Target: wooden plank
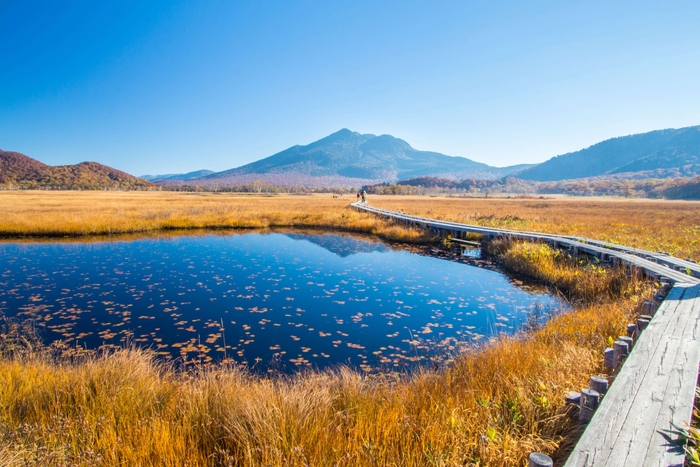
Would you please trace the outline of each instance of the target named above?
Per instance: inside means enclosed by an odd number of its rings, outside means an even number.
[[[639,389],[638,385],[648,370],[650,358],[659,346],[684,293],[688,287],[675,287],[670,291],[666,300],[641,336],[620,372],[615,379],[598,410],[584,432],[564,467],[585,467],[605,465],[605,460],[609,457],[615,442],[630,411],[632,404]]]
[[[700,277],[700,264],[679,258],[674,257],[664,253],[652,252],[643,250],[596,240],[586,239],[589,242],[598,246],[614,250],[621,251],[637,255],[644,255],[661,264],[672,266],[679,266],[690,269],[694,277]]]
[[[698,366],[700,362],[700,310],[700,286],[695,286],[695,299],[687,303],[686,311],[690,316],[689,323],[685,326],[682,338],[683,345],[677,357],[672,374],[669,379],[669,387],[673,383],[677,386],[667,388],[662,403],[662,408],[657,419],[655,438],[649,446],[646,457],[646,465],[657,466],[682,465],[684,458],[684,452],[674,445],[668,442],[668,430],[671,429],[671,424],[682,427],[691,420],[698,375]],[[653,452],[654,445],[662,447]]]
[[[688,358],[689,342],[683,338],[688,329],[694,327],[696,321],[691,312],[692,305],[697,296],[697,289],[688,287],[674,312],[654,354],[648,361],[648,369],[641,381],[637,382],[638,391],[630,405],[631,410],[616,439],[609,458],[605,465],[632,465],[636,466],[651,465],[664,455],[664,440],[659,430],[669,430],[670,415],[663,410],[664,399],[674,399],[681,387],[682,363]],[[692,396],[686,404],[692,407]],[[668,308],[659,312],[665,313],[671,310]],[[697,380],[697,362],[694,371]],[[683,456],[679,458],[682,465]]]

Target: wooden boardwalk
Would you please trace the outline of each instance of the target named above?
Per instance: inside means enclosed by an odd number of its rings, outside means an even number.
[[[385,210],[360,203],[353,203],[351,207],[392,219],[398,222],[429,229],[439,235],[450,235],[454,238],[463,238],[464,234],[469,233],[481,234],[487,237],[500,236],[507,236],[519,239],[535,241],[544,241],[555,247],[565,247],[575,252],[581,252],[596,256],[605,261],[617,259],[626,265],[640,268],[648,275],[656,278],[665,277],[673,283],[677,282],[700,283],[700,264],[670,256],[663,253],[652,252],[585,238],[495,228],[466,224],[462,224],[420,217],[394,211]]]
[[[682,428],[691,418],[700,358],[700,285],[677,284],[672,289],[637,342],[566,463],[565,467],[607,466],[682,466],[685,456],[682,448],[672,442],[671,423]]]
[[[682,467],[685,458],[683,449],[673,442],[672,424],[683,427],[691,418],[700,361],[700,265],[660,253],[631,248],[583,238],[517,231],[454,223],[383,210],[359,203],[353,203],[355,208],[433,231],[437,235],[464,238],[466,233],[482,234],[487,237],[504,236],[533,241],[544,241],[555,247],[566,248],[575,253],[584,252],[598,257],[603,261],[619,261],[630,268],[638,268],[651,277],[667,279],[674,285],[639,338],[570,456],[564,467],[673,466]]]

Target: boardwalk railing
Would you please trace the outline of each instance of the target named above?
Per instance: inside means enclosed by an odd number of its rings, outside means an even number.
[[[584,238],[518,231],[455,223],[409,215],[404,213],[384,210],[361,203],[353,203],[354,208],[392,219],[397,222],[428,229],[436,235],[462,239],[469,233],[481,234],[488,238],[503,236],[526,240],[546,242],[555,247],[567,248],[573,253],[586,253],[607,261],[619,262],[631,268],[638,268],[650,277],[667,280],[673,286],[634,345],[632,350],[570,456],[564,467],[633,466],[682,466],[684,461],[684,449],[674,442],[673,425],[683,427],[691,418],[700,360],[700,265],[658,252],[652,252]]]

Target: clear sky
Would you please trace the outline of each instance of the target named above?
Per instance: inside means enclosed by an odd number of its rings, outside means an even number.
[[[345,127],[362,133],[389,134],[404,139],[418,149],[437,151],[499,166],[541,161],[616,136],[667,128],[700,125],[700,1],[469,1],[142,1],[36,1],[0,0],[0,148],[20,152],[52,165],[94,160],[134,174],[183,172],[203,168],[221,171],[260,159],[296,144],[307,144]]]

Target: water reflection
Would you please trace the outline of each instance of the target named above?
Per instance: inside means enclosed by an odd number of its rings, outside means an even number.
[[[370,371],[380,369],[403,369],[424,362],[443,363],[462,348],[499,333],[519,330],[532,314],[561,307],[557,299],[540,290],[522,285],[458,250],[396,246],[345,235],[296,233],[250,233],[242,235],[215,235],[98,243],[0,244],[0,310],[7,315],[35,319],[46,340],[69,352],[134,344],[151,347],[166,359],[178,358],[186,364],[226,360],[262,371],[292,371],[299,367],[325,367],[343,362]]]

